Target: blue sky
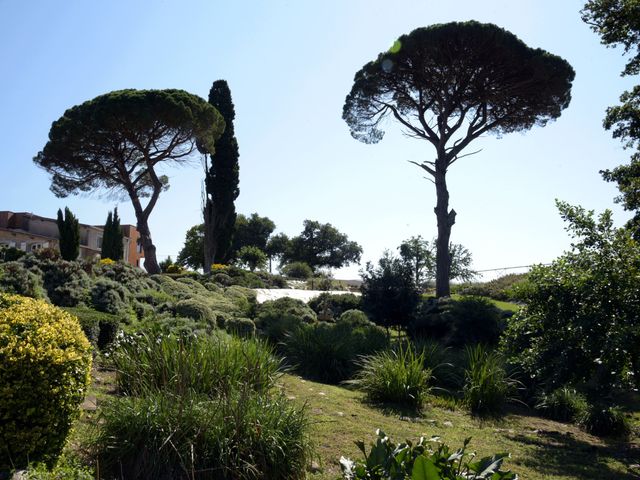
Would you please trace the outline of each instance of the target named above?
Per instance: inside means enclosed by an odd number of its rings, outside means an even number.
[[[449,171],[450,204],[458,213],[451,240],[470,248],[477,270],[552,261],[570,243],[554,205],[555,197],[597,211],[610,207],[619,226],[630,216],[613,203],[617,188],[603,181],[597,171],[626,162],[629,156],[601,125],[604,112],[634,80],[619,77],[625,61],[621,49],[607,49],[580,19],[581,0],[402,1],[354,0],[175,1],[151,0],[95,2],[68,0],[63,2],[0,0],[0,139],[3,145],[0,190],[0,210],[26,211],[53,217],[59,207],[69,206],[83,223],[102,224],[116,202],[124,223],[136,223],[129,201],[104,198],[99,195],[58,199],[49,191],[50,177],[32,163],[32,157],[44,146],[51,123],[70,107],[107,92],[124,88],[180,88],[206,98],[213,80],[227,79],[236,109],[235,127],[240,149],[240,195],[235,205],[239,214],[257,212],[274,220],[279,231],[294,235],[300,232],[304,218],[331,223],[364,247],[363,261],[377,259],[385,248],[395,249],[402,240],[416,234],[429,239],[436,235],[434,187],[409,160],[420,161],[435,156],[429,144],[404,137],[391,122],[385,139],[377,145],[364,145],[352,139],[340,113],[356,72],[402,34],[429,24],[473,19],[496,24],[513,32],[530,46],[543,48],[568,60],[576,71],[571,104],[558,121],[522,134],[481,138],[471,148],[482,152],[458,161]],[[202,172],[197,158],[190,167],[167,170],[172,187],[161,196],[149,223],[160,257],[179,253],[187,228],[200,222],[200,187]],[[357,277],[358,265],[336,272],[340,278]]]

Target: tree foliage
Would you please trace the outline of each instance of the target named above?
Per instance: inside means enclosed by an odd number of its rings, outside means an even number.
[[[329,223],[323,224],[317,221],[305,220],[303,224],[303,230],[298,236],[291,238],[289,247],[284,253],[281,260],[285,263],[303,262],[309,265],[314,270],[324,267],[331,268],[340,268],[351,263],[359,262],[362,252],[362,247],[353,241],[349,241],[347,235],[342,233]]]
[[[435,266],[436,250],[436,240],[430,241],[425,240],[420,236],[412,237],[402,242],[398,249],[401,258],[413,272],[414,280],[418,287],[424,286],[426,283],[435,278],[436,272]],[[472,261],[472,255],[468,249],[462,245],[450,243],[449,248],[449,253],[451,261],[451,265],[449,271],[451,280],[471,281],[477,274],[471,267]]]
[[[435,259],[429,242],[425,240],[420,236],[414,236],[402,242],[398,248],[400,256],[407,264],[412,269],[416,286],[421,286],[429,280],[435,264]]]
[[[245,246],[254,246],[266,252],[269,238],[275,229],[275,223],[267,217],[260,217],[257,213],[253,213],[248,217],[241,214],[237,216],[235,227],[235,232],[233,240],[232,256],[236,256],[238,251]]]
[[[237,257],[239,262],[249,268],[252,272],[258,269],[263,269],[266,267],[268,256],[261,250],[255,246],[243,246],[237,253]]]
[[[177,258],[176,263],[197,270],[204,267],[204,224],[199,224],[190,228],[186,233],[184,245]]]
[[[230,260],[236,214],[234,202],[239,194],[239,156],[238,145],[235,135],[233,121],[235,117],[235,111],[228,85],[225,80],[217,80],[213,84],[209,94],[209,103],[215,107],[221,114],[226,124],[226,128],[216,143],[215,152],[204,151],[205,155],[205,195],[203,211],[204,217],[204,269],[205,273],[210,271],[210,265],[214,263],[225,264]],[[206,154],[210,154],[210,165],[206,161]]]
[[[621,75],[635,75],[640,73],[640,4],[635,0],[588,0],[581,12],[583,21],[591,26],[592,30],[600,35],[602,44],[609,47],[622,46],[625,54],[631,53],[632,57],[627,63]]]
[[[640,245],[631,238],[627,229],[614,229],[610,210],[606,211],[595,220],[593,212],[558,202],[561,215],[568,224],[567,229],[575,240],[570,251],[558,258],[549,266],[537,266],[529,272],[526,305],[516,317],[510,321],[502,345],[513,361],[533,378],[545,384],[548,390],[567,384],[585,384],[593,388],[608,390],[616,386],[640,385],[640,318]]]
[[[409,266],[399,258],[393,256],[390,251],[386,251],[375,266],[369,262],[361,273],[363,282],[362,287],[362,307],[372,321],[379,325],[387,327],[396,326],[405,327],[410,324],[420,299],[419,294],[414,282],[414,274]]]
[[[145,254],[145,267],[151,274],[160,272],[148,224],[148,220],[161,192],[168,187],[168,178],[158,174],[157,167],[188,162],[197,142],[210,152],[214,151],[215,142],[224,129],[224,121],[216,109],[199,97],[180,90],[122,90],[108,93],[67,110],[62,117],[54,122],[49,133],[49,140],[41,152],[34,158],[34,162],[52,175],[51,189],[58,197],[104,189],[113,194],[126,193],[133,204],[142,246]],[[140,199],[150,198],[144,208]]]
[[[626,224],[636,239],[640,240],[640,152],[636,151],[640,148],[640,85],[624,93],[620,96],[621,105],[608,107],[603,124],[605,129],[612,130],[613,137],[621,140],[625,148],[636,149],[629,164],[619,166],[612,170],[607,169],[600,172],[606,181],[616,183],[621,195],[614,200],[622,204],[625,210],[634,211],[634,217]],[[632,54],[621,75],[636,75],[640,73],[640,3],[635,0],[589,0],[581,11],[583,20],[601,37],[601,42],[608,47],[622,46],[625,54]]]
[[[113,213],[109,212],[104,226],[101,253],[101,258],[109,258],[116,261],[122,260],[124,255],[123,236],[123,232],[120,223],[120,219],[117,212],[117,206]]]
[[[65,207],[64,216],[61,209],[58,210],[57,215],[57,225],[59,233],[59,245],[61,257],[65,260],[70,261],[74,261],[79,257],[80,249],[80,242],[79,223],[77,219],[73,214],[68,207]]]
[[[446,183],[446,173],[451,165],[463,156],[462,152],[472,141],[485,134],[499,135],[545,125],[560,116],[562,110],[568,106],[574,71],[566,61],[543,50],[529,48],[513,34],[494,25],[472,21],[464,23],[450,23],[421,28],[400,37],[389,51],[380,53],[377,59],[368,63],[356,74],[353,86],[345,101],[343,116],[354,138],[367,143],[375,143],[383,139],[383,122],[390,117],[399,122],[407,136],[429,142],[436,150],[436,160],[415,163],[432,176],[436,187],[437,201],[435,209],[438,225],[436,264],[437,296],[447,296],[449,292],[449,239],[456,212],[449,209],[449,195]]]

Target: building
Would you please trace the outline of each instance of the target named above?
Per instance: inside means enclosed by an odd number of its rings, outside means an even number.
[[[59,233],[57,223],[55,219],[43,217],[25,212],[0,211],[0,246],[4,245],[14,247],[24,251],[30,252],[49,247],[58,248],[59,244]],[[80,224],[80,258],[100,257],[103,234],[103,226]],[[140,267],[140,261],[144,256],[139,240],[139,233],[134,225],[122,225],[123,235],[124,256],[123,260],[132,265]]]

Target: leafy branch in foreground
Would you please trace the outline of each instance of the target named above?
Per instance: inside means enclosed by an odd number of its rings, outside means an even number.
[[[447,445],[440,442],[438,436],[426,440],[423,436],[415,445],[409,441],[396,445],[382,430],[377,430],[376,442],[372,444],[368,455],[363,441],[355,442],[364,455],[364,461],[353,461],[344,457],[340,459],[343,478],[347,480],[466,480],[518,480],[517,474],[501,470],[504,459],[509,457],[509,453],[500,453],[474,461],[475,454],[466,451],[470,438],[464,441],[463,447],[453,452]]]

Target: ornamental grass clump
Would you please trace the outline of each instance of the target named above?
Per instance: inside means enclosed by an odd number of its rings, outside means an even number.
[[[358,360],[360,356],[372,354],[388,347],[389,341],[384,329],[373,324],[354,327],[347,322],[339,322],[334,324],[323,322],[319,322],[311,324],[301,324],[286,336],[282,343],[282,349],[288,362],[295,366],[296,370],[303,374],[324,382],[337,383],[347,379],[358,369]]]
[[[429,390],[429,384],[431,377],[431,371],[424,368],[424,353],[418,353],[411,345],[401,346],[394,350],[386,350],[363,358],[360,363],[362,367],[348,383],[365,392],[368,399],[373,402],[377,402],[408,405],[414,407],[420,407]]]
[[[192,394],[176,395],[167,391],[160,391],[141,397],[123,397],[104,405],[99,435],[95,438],[94,449],[104,478],[143,479],[233,479],[296,480],[305,478],[305,468],[310,458],[310,446],[307,434],[308,424],[305,408],[295,406],[280,394],[259,394],[244,387],[240,387],[231,394],[213,399]]]
[[[91,347],[76,318],[70,314],[43,301],[14,295],[0,294],[0,473],[15,468],[24,468],[29,462],[42,462],[53,465],[63,448],[72,424],[79,414],[79,408],[89,384],[92,357]]]
[[[109,402],[103,407],[99,424],[90,449],[105,478],[165,479],[272,479],[293,480],[305,478],[305,468],[310,458],[310,450],[306,409],[294,405],[274,388],[276,380],[282,372],[281,360],[274,356],[271,349],[260,341],[235,338],[221,332],[214,335],[191,336],[160,335],[156,331],[122,338],[115,347],[111,357],[119,389],[124,395]]]
[[[501,413],[504,405],[515,391],[517,386],[517,381],[510,377],[505,370],[502,355],[482,345],[466,348],[467,366],[465,373],[465,383],[463,389],[464,402],[472,413],[480,415],[496,415]]]
[[[164,335],[159,332],[144,332],[134,336],[125,336],[120,339],[111,356],[111,363],[117,374],[116,380],[119,391],[125,395],[140,396],[161,390],[181,394],[189,392],[214,397],[225,395],[234,390],[238,384],[247,385],[253,390],[262,392],[271,389],[283,371],[281,359],[275,356],[271,348],[258,340],[233,338],[223,333],[219,335]]]

